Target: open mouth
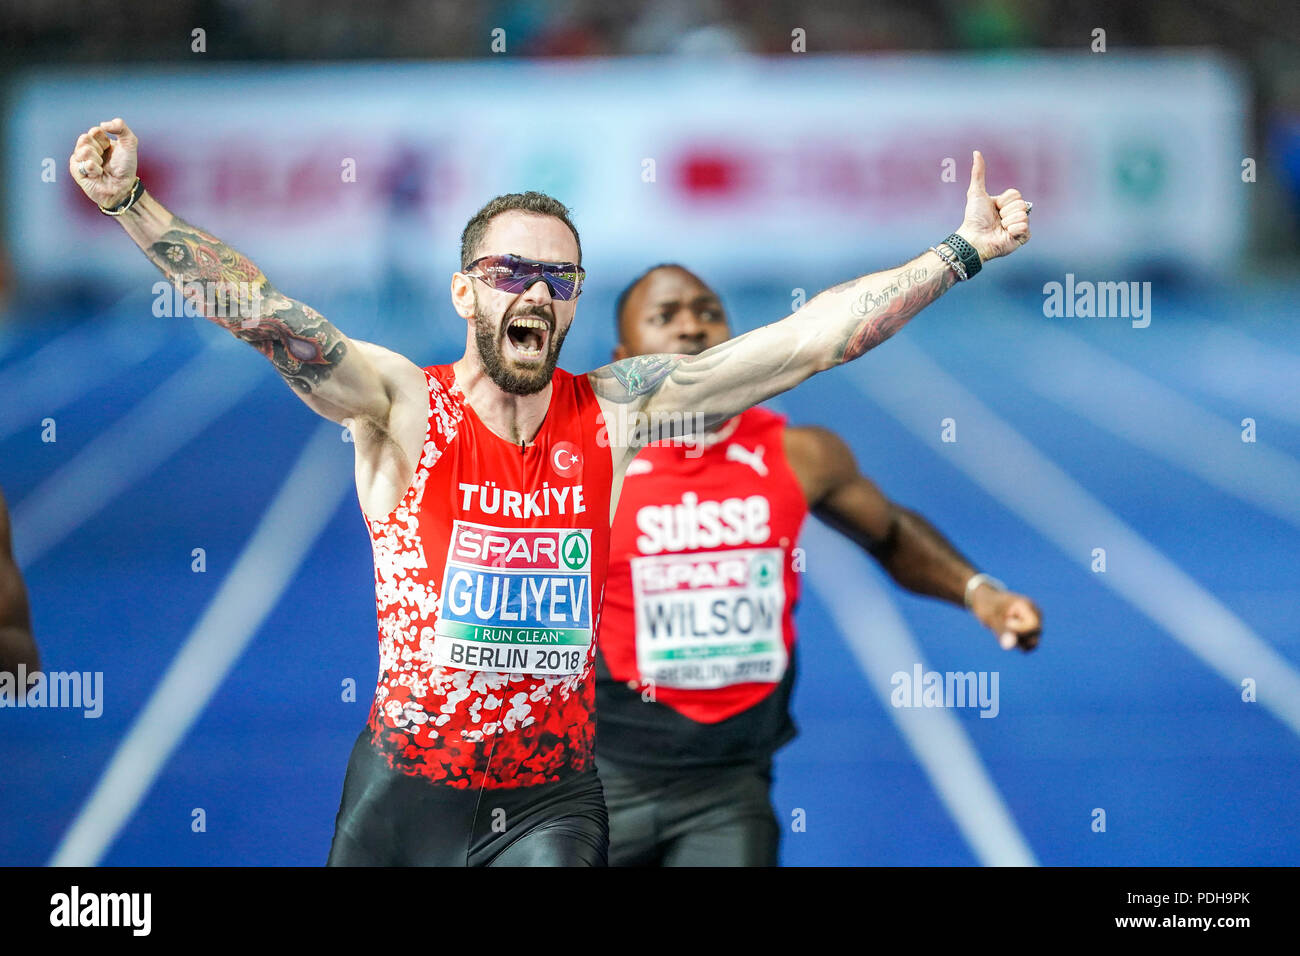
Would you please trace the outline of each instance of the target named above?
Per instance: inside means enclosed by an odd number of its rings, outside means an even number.
[[[505,338],[515,356],[524,360],[541,358],[545,353],[551,329],[549,323],[544,319],[533,316],[520,316],[513,319],[507,324]]]

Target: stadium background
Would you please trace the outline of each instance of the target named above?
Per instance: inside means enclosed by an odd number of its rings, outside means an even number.
[[[923,513],[979,565],[1040,602],[1048,629],[1037,653],[1008,655],[967,614],[899,591],[873,562],[810,521],[795,712],[802,733],[777,759],[775,796],[789,864],[1297,865],[1300,692],[1295,559],[1300,541],[1300,332],[1295,327],[1300,206],[1300,71],[1294,23],[1278,4],[1156,4],[1100,10],[1069,3],[791,4],[558,4],[253,4],[171,2],[146,17],[115,3],[5,5],[3,318],[0,322],[0,468],[45,670],[103,672],[103,716],[71,710],[0,709],[0,864],[319,865],[325,857],[348,751],[363,721],[377,665],[370,556],[341,429],[312,417],[254,352],[198,318],[156,316],[155,270],[67,179],[66,158],[79,131],[121,114],[142,138],[142,177],[170,209],[249,254],[280,288],[318,308],[345,331],[433,365],[459,356],[464,332],[445,301],[463,222],[496,192],[542,188],[573,207],[591,278],[561,363],[575,372],[609,360],[613,297],[629,277],[654,261],[681,260],[718,288],[738,331],[778,319],[828,284],[901,262],[958,225],[973,146],[987,154],[991,193],[1014,184],[1036,203],[1033,243],[930,308],[878,352],[779,397],[778,410],[837,429],[887,495]],[[998,671],[999,713],[892,708],[889,676],[918,662],[935,671]],[[1084,282],[1151,282],[1150,321],[1045,316],[1043,286],[1069,274]]]

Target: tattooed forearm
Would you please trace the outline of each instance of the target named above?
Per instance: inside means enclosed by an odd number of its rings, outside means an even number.
[[[645,354],[626,359],[603,367],[592,372],[589,377],[594,390],[599,396],[621,404],[627,404],[643,396],[653,393],[659,386],[688,356],[667,354]]]
[[[911,318],[952,286],[956,277],[939,256],[928,251],[898,269],[870,274],[825,290],[786,319],[753,330],[695,355],[645,355],[617,362],[589,374],[598,397],[623,405],[632,404],[666,413],[682,411],[725,418],[788,389],[816,373],[857,358],[889,338]]]
[[[886,340],[919,311],[943,294],[956,281],[952,270],[946,267],[935,268],[924,265],[915,265],[895,274],[887,285],[870,284],[850,306],[850,315],[862,318],[850,330],[836,359],[842,363],[853,360]],[[868,277],[858,282],[867,283],[872,277]],[[849,289],[859,283],[849,283]]]
[[[346,355],[347,347],[343,334],[323,317],[308,306],[295,300],[287,300],[289,304],[260,319],[250,327],[242,327],[233,334],[255,347],[267,358],[290,385],[301,392],[310,392],[330,375]]]
[[[142,246],[147,256],[181,291],[182,295],[205,317],[260,350],[293,388],[308,393],[330,375],[346,355],[346,340],[340,331],[311,307],[281,294],[246,256],[176,216],[171,216],[164,232]]]

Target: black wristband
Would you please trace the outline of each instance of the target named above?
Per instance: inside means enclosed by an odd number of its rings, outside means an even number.
[[[107,215],[118,216],[128,210],[138,201],[144,190],[140,179],[137,176],[126,198],[120,203],[113,207],[99,206],[100,211]]]
[[[979,272],[982,267],[982,263],[979,255],[972,245],[957,233],[953,233],[944,240],[957,256],[965,269],[967,280]]]

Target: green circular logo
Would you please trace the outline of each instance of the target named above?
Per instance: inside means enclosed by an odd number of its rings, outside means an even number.
[[[1127,197],[1143,201],[1153,200],[1163,192],[1166,180],[1166,165],[1164,151],[1156,145],[1130,143],[1115,152],[1113,159],[1113,171],[1117,191]]]
[[[580,570],[586,565],[589,558],[589,546],[585,536],[578,532],[574,532],[567,535],[563,540],[561,547],[561,556],[564,563],[570,570]]]
[[[756,583],[760,586],[767,586],[771,584],[775,578],[776,570],[771,560],[764,557],[755,558],[754,577]]]

